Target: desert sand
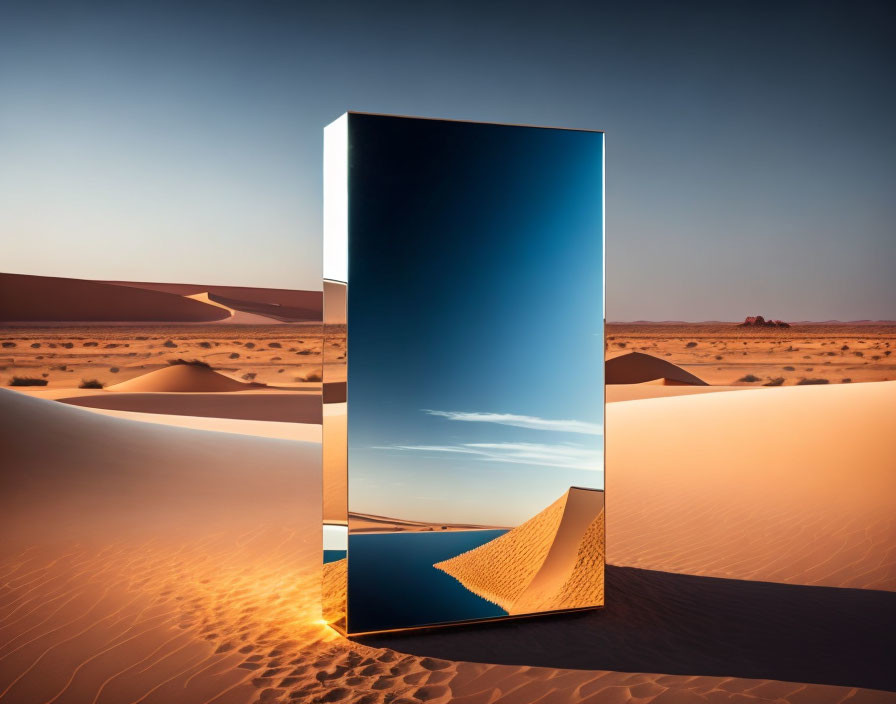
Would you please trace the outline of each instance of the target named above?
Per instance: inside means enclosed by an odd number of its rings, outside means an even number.
[[[320,623],[320,446],[288,437],[287,420],[318,422],[306,408],[288,417],[264,405],[292,395],[319,403],[320,383],[298,379],[321,369],[320,326],[231,327],[211,324],[154,327],[4,328],[0,378],[24,375],[47,379],[47,386],[0,390],[3,510],[0,514],[0,703],[241,702],[548,702],[896,702],[891,664],[896,628],[896,487],[894,481],[896,382],[793,387],[806,370],[792,356],[829,361],[831,384],[848,371],[854,382],[892,377],[888,331],[835,331],[713,338],[652,331],[610,341],[637,344],[711,383],[741,388],[735,393],[719,393],[716,387],[635,386],[686,394],[612,402],[607,408],[607,607],[597,612],[421,636],[346,642]],[[168,367],[168,357],[199,358],[230,378],[266,384],[261,392],[127,392],[75,388],[84,375],[110,385]],[[196,398],[216,408],[251,397],[256,413],[249,418],[206,418],[206,427],[176,427]],[[65,399],[125,399],[130,407],[104,410],[54,402],[49,395]],[[740,379],[751,367],[756,376],[786,375],[783,387],[751,390]],[[736,344],[749,350],[742,360],[714,360]],[[158,399],[153,423],[141,417],[151,399]],[[204,287],[177,295],[226,295]],[[333,359],[345,353],[336,340]],[[312,437],[297,426],[296,438]]]
[[[319,624],[320,536],[319,451],[304,443],[171,427],[118,418],[0,389],[5,457],[3,543],[0,558],[0,702],[252,702],[256,701],[437,702],[866,702],[896,701],[886,661],[893,644],[893,599],[888,592],[801,586],[824,574],[845,541],[863,545],[853,569],[866,584],[890,583],[862,569],[895,553],[893,532],[873,528],[893,493],[881,491],[881,456],[892,449],[890,413],[894,384],[869,384],[834,388],[811,387],[653,399],[610,404],[607,422],[615,434],[659,435],[665,455],[652,477],[679,477],[675,494],[663,503],[641,497],[650,467],[634,471],[646,451],[640,442],[609,447],[608,549],[611,563],[710,570],[722,565],[729,580],[611,566],[607,569],[607,606],[598,612],[470,630],[352,644]],[[795,481],[780,481],[794,465],[794,455],[760,442],[738,450],[778,475],[780,493],[797,509],[792,518],[766,514],[767,523],[747,542],[742,531],[693,545],[685,566],[674,529],[671,544],[651,533],[706,514],[741,519],[751,512],[741,488],[753,468],[747,459],[719,471],[720,454],[693,452],[700,439],[721,424],[718,407],[702,406],[668,427],[682,405],[726,401],[725,412],[746,411],[740,433],[759,438],[773,396],[789,392],[793,398],[782,413],[800,419],[805,441],[783,429],[775,437],[798,450],[836,438],[849,462],[853,491],[846,497],[854,513],[846,526],[826,490],[811,484],[811,465],[823,468],[818,481],[842,486],[839,461],[811,455]],[[715,493],[709,494],[688,475],[702,476],[715,467]],[[766,584],[748,579],[777,570],[790,584]],[[793,566],[794,541],[817,548]],[[659,518],[638,536],[630,529],[654,513]],[[851,413],[854,422],[842,433],[831,433]],[[782,546],[778,537],[801,534]]]
[[[545,509],[524,523],[501,536],[477,548],[433,565],[456,579],[469,590],[498,605],[510,614],[515,614],[602,605],[603,599],[604,521],[603,492],[571,487],[566,493]]]
[[[745,328],[732,323],[609,323],[606,327],[607,359],[625,352],[643,352],[670,362],[714,386],[759,386],[773,384],[785,386],[810,383],[834,384],[892,380],[896,379],[896,322],[871,324],[827,323],[794,323],[788,328]]]

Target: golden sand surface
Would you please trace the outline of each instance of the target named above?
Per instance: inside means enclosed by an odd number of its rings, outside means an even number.
[[[606,345],[608,358],[630,351],[644,352],[670,362],[714,386],[760,386],[771,383],[789,386],[808,380],[831,384],[896,380],[896,324],[874,325],[793,324],[791,328],[745,328],[731,323],[703,324],[609,323],[606,327]]]
[[[852,685],[802,684],[791,667],[791,678],[726,675],[717,653],[743,634],[717,630],[748,603],[725,597],[717,614],[702,591],[654,579],[648,592],[630,579],[615,601],[632,603],[615,632],[601,616],[541,623],[531,641],[524,626],[476,632],[487,639],[487,655],[474,655],[472,633],[462,634],[464,658],[409,653],[411,640],[375,646],[344,640],[320,623],[320,451],[310,443],[142,422],[0,389],[0,470],[0,703],[136,704],[293,702],[523,704],[558,702],[784,702],[793,704],[894,702],[896,694]],[[614,403],[608,407],[607,546],[610,563],[676,572],[864,589],[833,589],[840,604],[869,588],[894,590],[896,535],[892,464],[895,384],[885,383],[702,394]],[[576,669],[536,665],[573,636],[606,643],[607,654],[628,647],[626,639],[669,610],[683,611],[674,629],[714,656],[712,675],[697,660],[676,661],[675,674],[658,674],[656,669],[621,672],[579,663]],[[803,629],[799,647],[782,653],[774,636],[730,664],[732,672],[773,652],[772,665],[800,659],[833,668],[840,660],[815,649],[840,610]],[[659,638],[639,643],[633,652],[642,664],[675,656]],[[796,627],[771,608],[756,614],[751,631],[783,618],[787,635]],[[841,644],[841,656],[864,643],[856,629]],[[604,649],[582,647],[576,657],[598,661]],[[516,664],[490,664],[507,652],[518,652]],[[854,630],[869,617],[842,611]],[[736,586],[755,584],[765,593],[771,585],[740,580]],[[873,612],[877,623],[888,619],[886,610]]]
[[[560,609],[602,605],[603,601],[603,563],[604,551],[603,492],[571,487],[563,496],[520,526],[479,547],[433,565],[456,579],[469,590],[499,606],[512,615]]]

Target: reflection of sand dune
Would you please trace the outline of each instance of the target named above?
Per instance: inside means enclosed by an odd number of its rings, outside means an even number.
[[[707,385],[704,381],[674,364],[648,354],[637,352],[631,352],[605,361],[606,384],[636,384],[650,382],[666,385]]]
[[[108,391],[129,392],[230,392],[257,389],[263,385],[252,383],[242,383],[207,367],[193,364],[174,364],[108,387]]]
[[[12,274],[0,274],[0,320],[7,322],[213,322],[227,318],[227,313],[221,308],[163,291],[149,290],[75,279]]]
[[[527,522],[480,547],[434,565],[457,579],[468,589],[501,607],[511,614],[600,605],[603,601],[603,492],[572,487],[559,499]]]

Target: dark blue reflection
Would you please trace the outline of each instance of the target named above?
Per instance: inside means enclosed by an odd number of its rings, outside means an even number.
[[[416,626],[436,623],[506,616],[506,611],[472,593],[452,577],[431,565],[477,547],[503,534],[506,530],[476,530],[476,531],[401,533],[350,536],[348,611],[349,627],[352,632],[359,632]]]
[[[329,550],[325,549],[323,552],[323,563],[325,564],[337,561],[346,557],[347,551],[343,550]]]

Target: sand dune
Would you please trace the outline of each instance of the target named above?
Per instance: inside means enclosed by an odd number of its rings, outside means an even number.
[[[601,605],[603,601],[603,562],[604,540],[603,492],[572,487],[555,502],[525,523],[480,547],[434,565],[454,577],[474,593],[500,606],[511,614]]]
[[[173,364],[136,377],[124,382],[106,387],[106,391],[143,393],[150,392],[234,392],[261,388],[260,384],[240,382],[205,366],[190,364]]]
[[[74,390],[64,389],[52,394],[58,401],[69,405],[114,411],[126,411],[142,413],[258,421],[268,421],[307,424],[321,422],[321,406],[318,394],[264,389],[260,391],[241,391],[234,393],[211,392],[207,393],[187,392],[157,393],[108,393],[101,391],[90,394],[84,393],[80,390],[77,396],[69,396]],[[32,396],[49,397],[31,392]]]
[[[226,305],[211,298],[207,291],[186,296],[188,298],[209,305],[219,308],[227,312],[228,317],[219,322],[226,324],[257,325],[262,325],[279,324],[280,321],[271,317],[243,311],[237,309]]]
[[[744,582],[721,588],[702,584],[729,581],[670,574],[618,577],[635,571],[607,568],[608,608],[580,615],[363,643],[345,641],[320,624],[320,449],[283,440],[229,436],[113,418],[0,389],[0,445],[3,449],[0,525],[0,700],[5,704],[231,703],[332,701],[371,704],[423,701],[439,704],[660,702],[850,703],[895,702],[896,694],[859,687],[891,687],[885,662],[893,642],[873,638],[881,632],[893,633],[890,594]],[[668,451],[663,426],[680,435],[675,454],[652,467],[654,480],[665,482],[672,468],[714,463],[723,505],[699,495],[688,481],[660,507],[647,492],[646,516],[658,509],[670,525],[701,512],[701,499],[724,516],[743,501],[738,490],[754,465],[766,463],[766,474],[789,472],[793,457],[761,442],[745,443],[737,454],[753,457],[730,470],[694,450],[716,425],[692,425],[693,415],[658,417],[651,404],[751,396],[749,392],[616,404],[608,421],[613,432],[643,442],[645,428]],[[820,514],[837,504],[803,485],[804,474],[777,487],[796,510],[796,523],[770,513],[768,522],[734,538],[764,541],[764,554],[754,544],[743,563],[767,564],[782,552],[781,540],[810,512],[809,501]],[[831,430],[866,401],[870,418],[889,410],[872,397],[838,397],[821,401],[833,388],[799,387],[808,406],[820,405],[810,424],[835,411],[810,437],[842,440],[856,429]],[[615,531],[634,526],[650,467],[615,475],[611,463],[607,480],[615,481],[608,511],[611,554],[615,547]],[[882,554],[881,545],[893,546],[893,532],[870,531],[859,550],[851,533],[865,531],[861,510],[842,532],[849,550]],[[765,414],[779,402],[765,392],[751,392],[763,402],[742,416],[741,435],[762,438]],[[874,456],[870,443],[890,440],[877,427],[846,441],[847,453],[861,461]],[[709,549],[708,564],[736,553],[736,548],[694,542],[692,560]],[[822,548],[808,557],[823,569],[836,541],[822,530]],[[846,463],[853,484],[868,483],[867,465]],[[635,554],[679,546],[654,535]],[[625,459],[624,448],[610,448],[611,461]],[[846,687],[799,681],[833,682],[845,673]],[[875,557],[857,554],[856,571]],[[782,561],[794,557],[785,540]],[[836,533],[841,514],[828,525]]]
[[[0,273],[0,321],[12,323],[123,322],[210,322],[219,321],[227,317],[226,312],[220,308],[169,293],[75,279]]]
[[[631,401],[607,405],[608,556],[609,563],[679,573],[799,584],[896,590],[896,413],[896,381],[850,385],[788,387]]]
[[[653,398],[662,398],[674,396],[689,395],[720,392],[748,390],[752,387],[744,386],[711,386],[671,385],[649,383],[606,385],[605,390],[606,403]]]
[[[208,293],[210,300],[237,310],[271,317],[283,322],[321,321],[323,300],[321,291],[309,291],[198,284],[189,284],[142,282],[108,281],[107,283],[135,288],[173,293],[182,296],[192,296],[196,294]]]
[[[605,366],[606,384],[637,384],[647,382],[660,382],[665,385],[706,385],[706,382],[677,366],[657,357],[639,352],[630,352],[607,360]]]

